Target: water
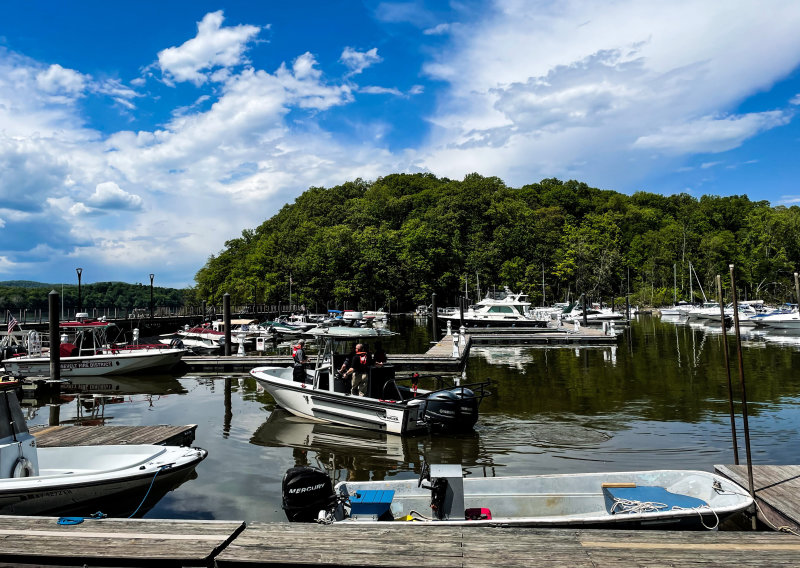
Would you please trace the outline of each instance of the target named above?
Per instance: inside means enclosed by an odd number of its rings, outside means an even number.
[[[147,518],[226,519],[253,521],[283,521],[279,490],[284,470],[298,464],[318,465],[332,471],[336,479],[417,478],[421,461],[462,464],[469,475],[509,475],[673,468],[712,471],[715,464],[733,464],[726,376],[719,329],[665,322],[645,316],[626,329],[617,346],[592,348],[538,347],[473,347],[467,367],[468,380],[493,379],[492,396],[484,400],[476,432],[463,436],[405,438],[301,421],[276,408],[273,400],[248,376],[166,376],[92,379],[82,386],[87,392],[114,392],[115,398],[92,410],[77,399],[62,402],[62,422],[80,419],[116,425],[198,424],[196,445],[209,450],[209,457],[197,467],[197,477],[166,496],[147,514]],[[747,333],[742,340],[753,460],[757,464],[800,464],[800,447],[797,443],[800,413],[800,336]],[[425,352],[429,343],[428,329],[409,318],[396,318],[392,325],[404,335],[384,344],[391,357],[392,352]],[[729,335],[732,377],[739,395],[735,340]],[[47,409],[29,409],[29,424],[47,424]],[[744,457],[742,419],[737,416],[741,462]]]

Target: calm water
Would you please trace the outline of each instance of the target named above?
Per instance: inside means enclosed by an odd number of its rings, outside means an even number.
[[[162,376],[115,379],[101,378],[83,386],[88,392],[110,389],[116,396],[94,410],[77,399],[62,401],[62,422],[91,419],[115,425],[198,424],[196,445],[209,450],[209,456],[197,469],[197,477],[168,495],[146,515],[150,518],[235,519],[250,521],[281,521],[280,484],[284,470],[297,464],[318,465],[332,471],[337,479],[416,478],[421,461],[461,463],[471,476],[672,468],[712,470],[715,464],[733,464],[722,338],[719,330],[644,317],[627,328],[616,347],[590,348],[498,347],[473,348],[467,368],[468,380],[493,379],[493,396],[484,401],[475,433],[463,436],[402,438],[306,422],[289,416],[247,376]],[[798,428],[800,418],[800,336],[747,333],[742,339],[753,457],[756,464],[800,463]],[[428,330],[411,318],[397,319],[391,324],[404,335],[384,344],[390,352],[425,352],[429,341]],[[29,424],[46,424],[47,409],[29,408]],[[735,342],[729,334],[733,379],[738,388]],[[741,419],[737,417],[742,462],[744,458]]]

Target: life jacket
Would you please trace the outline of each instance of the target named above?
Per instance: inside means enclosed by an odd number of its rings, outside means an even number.
[[[299,363],[303,362],[299,359],[298,355],[298,351],[302,349],[302,348],[299,344],[294,346],[293,345],[292,356],[293,358],[295,363]]]

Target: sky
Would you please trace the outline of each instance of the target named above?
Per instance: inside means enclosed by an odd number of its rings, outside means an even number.
[[[800,1],[669,0],[350,1],[119,1],[5,0],[0,3],[0,279],[74,284],[81,266],[83,283],[107,281],[148,282],[152,272],[156,286],[190,287],[198,270],[243,230],[255,228],[310,187],[330,187],[358,178],[370,181],[397,172],[426,172],[456,180],[472,173],[496,176],[513,188],[553,177],[626,193],[744,195],[776,205],[800,204],[800,117]]]

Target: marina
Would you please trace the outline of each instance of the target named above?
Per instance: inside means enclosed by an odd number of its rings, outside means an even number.
[[[471,340],[464,370],[466,381],[492,377],[495,394],[484,401],[474,432],[456,435],[400,437],[310,422],[285,414],[246,373],[193,373],[134,378],[130,377],[101,377],[82,383],[60,404],[62,424],[77,423],[86,400],[106,408],[97,418],[108,444],[142,435],[165,438],[195,432],[194,444],[209,451],[209,458],[198,465],[195,477],[157,503],[144,519],[200,520],[211,519],[245,523],[247,528],[215,557],[216,565],[268,564],[295,558],[298,565],[336,562],[307,547],[308,534],[334,529],[327,527],[287,525],[280,504],[280,480],[288,467],[307,464],[325,468],[335,480],[417,479],[422,462],[460,463],[469,477],[559,473],[606,472],[674,467],[674,455],[681,454],[681,468],[723,472],[732,463],[721,357],[721,334],[711,326],[667,323],[645,315],[626,327],[612,344],[579,347],[566,345],[477,345]],[[756,331],[743,337],[745,373],[756,378],[749,384],[750,415],[757,493],[771,485],[787,488],[771,504],[791,509],[791,469],[779,480],[767,468],[800,463],[795,444],[800,379],[790,371],[800,358],[800,342],[783,333],[779,343]],[[584,542],[604,542],[590,552],[597,565],[619,566],[654,553],[678,566],[696,560],[743,562],[752,556],[779,565],[795,553],[796,537],[766,532],[770,526],[763,524],[760,532],[701,533],[589,531],[590,540],[580,528],[570,532],[573,547],[587,554]],[[34,434],[44,443],[50,435],[57,445],[94,427],[49,426],[46,402],[31,401],[24,411]],[[430,342],[428,329],[405,320],[397,321],[402,352],[437,349],[441,358],[452,358],[452,343]],[[544,546],[543,557],[567,532],[526,529],[531,542],[520,548],[520,564]],[[391,529],[354,527],[363,536],[343,537],[365,543],[353,565],[375,563],[365,547],[406,529],[392,525]],[[471,547],[490,549],[494,540],[473,533],[490,529],[465,528],[470,543],[462,542],[446,562],[481,565],[480,555],[465,561]],[[284,555],[272,559],[268,537],[276,543],[285,535]],[[438,550],[443,541],[422,531],[417,539]],[[166,423],[188,425],[154,435]],[[766,511],[768,500],[759,498],[759,506]],[[393,364],[395,347],[387,346]]]

